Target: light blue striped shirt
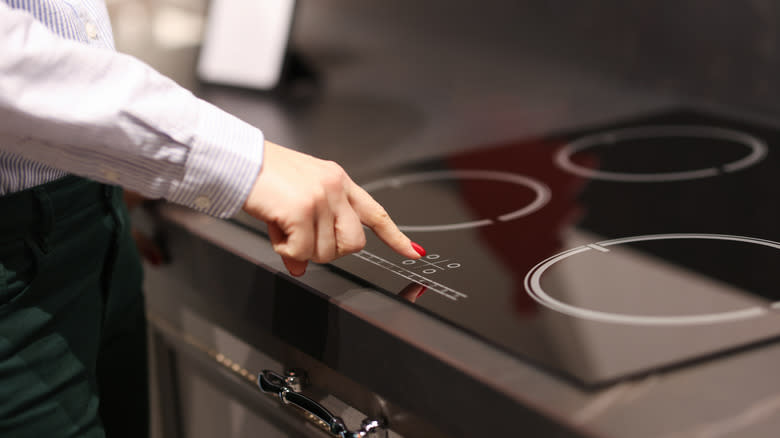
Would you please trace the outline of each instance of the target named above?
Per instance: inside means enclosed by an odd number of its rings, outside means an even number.
[[[231,216],[242,206],[260,170],[264,139],[262,132],[195,96],[135,58],[115,52],[108,14],[102,0],[1,0],[0,5],[0,161],[0,196],[57,179],[70,173],[112,184],[118,184],[152,198],[163,198],[220,217]]]

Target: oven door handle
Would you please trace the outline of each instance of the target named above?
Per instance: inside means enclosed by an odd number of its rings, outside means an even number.
[[[332,434],[341,438],[362,438],[372,434],[380,434],[384,432],[386,437],[385,421],[365,419],[362,423],[361,429],[353,432],[348,430],[344,422],[341,418],[334,415],[320,404],[293,389],[287,382],[284,376],[269,370],[264,370],[258,375],[257,384],[263,392],[277,395],[283,404],[292,405],[300,409],[308,416],[313,416],[325,428]]]

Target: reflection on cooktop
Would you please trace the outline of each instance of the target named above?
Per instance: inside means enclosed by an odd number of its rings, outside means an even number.
[[[471,333],[546,370],[587,385],[597,385],[727,353],[780,336],[780,159],[780,130],[746,121],[691,111],[671,111],[576,132],[492,146],[476,146],[473,150],[395,169],[359,180],[411,237],[429,251],[422,260],[406,260],[390,251],[371,234],[365,251],[334,261],[334,266],[415,307]]]

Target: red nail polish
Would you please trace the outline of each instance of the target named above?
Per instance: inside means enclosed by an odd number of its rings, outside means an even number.
[[[421,256],[425,256],[426,255],[426,251],[423,247],[418,244],[414,242],[411,242],[411,245],[414,250]]]
[[[416,298],[418,298],[424,294],[427,291],[427,287],[425,286],[423,286],[417,295]]]

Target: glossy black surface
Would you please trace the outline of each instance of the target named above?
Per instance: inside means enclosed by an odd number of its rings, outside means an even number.
[[[780,336],[780,130],[728,117],[679,110],[620,122],[583,131],[506,144],[477,146],[470,151],[358,179],[415,241],[425,246],[429,254],[420,261],[405,260],[385,247],[371,234],[365,252],[335,261],[335,267],[549,371],[591,386],[727,353]]]

